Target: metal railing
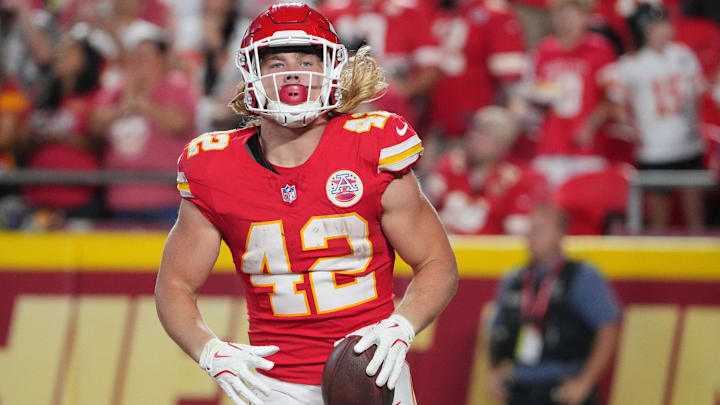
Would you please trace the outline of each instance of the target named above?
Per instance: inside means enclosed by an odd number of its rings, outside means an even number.
[[[0,170],[0,184],[32,185],[30,184],[41,185],[55,184],[66,185],[101,185],[121,183],[156,183],[175,184],[176,180],[176,173],[165,171],[122,171],[100,170],[94,171],[54,170],[22,169],[4,171]]]
[[[35,185],[59,184],[64,185],[103,185],[121,183],[145,183],[176,184],[176,173],[164,171],[113,171],[109,170],[87,171],[58,170],[16,169],[5,171],[0,170],[0,184]],[[703,170],[691,171],[681,171],[664,170],[660,171],[635,171],[629,178],[629,190],[626,211],[626,223],[628,230],[632,233],[640,233],[643,229],[643,191],[647,189],[668,189],[682,187],[691,187],[710,188],[718,185],[718,180],[712,172]]]
[[[681,187],[689,187],[710,188],[718,185],[718,180],[714,174],[710,171],[702,170],[659,170],[655,171],[636,171],[629,181],[629,189],[626,213],[627,228],[632,233],[640,233],[643,229],[643,191],[647,189],[669,189]]]

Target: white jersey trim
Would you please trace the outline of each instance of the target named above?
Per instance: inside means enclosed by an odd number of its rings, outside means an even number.
[[[177,188],[181,196],[185,198],[195,198],[195,196],[191,193],[190,189],[189,184],[186,177],[183,172],[177,172]]]
[[[421,141],[418,135],[413,135],[413,136],[402,142],[398,144],[388,147],[381,149],[379,158],[381,162],[382,161],[393,156],[400,154],[410,149],[418,144],[421,144]]]

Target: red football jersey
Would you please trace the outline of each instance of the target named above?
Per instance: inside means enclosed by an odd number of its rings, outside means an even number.
[[[535,77],[538,88],[544,88],[553,94],[553,102],[543,123],[537,149],[537,155],[563,155],[598,154],[598,146],[584,148],[579,145],[575,138],[592,112],[596,109],[605,96],[601,70],[615,59],[615,55],[605,39],[597,34],[588,33],[573,49],[563,49],[555,37],[551,36],[542,41],[537,52],[535,66]],[[600,142],[597,135],[595,145]]]
[[[431,99],[430,112],[431,124],[441,129],[446,136],[453,137],[463,136],[473,115],[480,108],[494,103],[496,96],[496,89],[502,81],[510,81],[520,79],[526,67],[527,58],[524,52],[524,43],[522,26],[511,10],[491,10],[481,2],[472,2],[454,13],[437,13],[433,25],[433,33],[443,43],[444,57],[442,66],[445,76],[434,88]]]
[[[268,169],[251,156],[252,144],[257,141],[255,128],[205,134],[189,143],[178,161],[178,187],[182,197],[193,202],[221,233],[231,252],[247,298],[250,343],[254,345],[278,345],[281,351],[268,358],[276,364],[272,370],[261,373],[285,381],[307,384],[320,384],[322,369],[335,341],[352,331],[385,318],[393,312],[392,275],[395,253],[381,230],[381,197],[388,184],[400,173],[408,171],[421,155],[423,148],[419,137],[402,117],[385,112],[374,112],[339,116],[330,120],[316,149],[304,164],[291,168],[275,167]]]
[[[502,162],[496,165],[484,180],[475,179],[461,152],[451,151],[442,158],[436,170],[431,176],[429,187],[443,193],[437,203],[439,214],[448,230],[460,234],[497,234],[512,233],[512,218],[521,218],[528,215],[536,203],[548,197],[549,193],[547,182],[542,175],[531,170],[509,162]]]

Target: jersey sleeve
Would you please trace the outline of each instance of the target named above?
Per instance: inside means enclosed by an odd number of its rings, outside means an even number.
[[[386,123],[379,132],[378,141],[378,149],[377,156],[378,160],[377,167],[378,171],[397,175],[402,174],[410,170],[422,156],[423,150],[422,141],[416,132],[404,118],[398,115],[389,113],[385,113],[388,117]]]
[[[216,215],[212,202],[211,185],[207,161],[202,153],[198,153],[199,147],[198,140],[203,137],[198,137],[186,145],[178,159],[177,174],[177,188],[180,196],[184,199],[192,202],[209,221],[219,229],[219,221]]]

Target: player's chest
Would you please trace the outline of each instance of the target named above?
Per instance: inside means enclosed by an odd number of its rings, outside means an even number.
[[[381,183],[376,171],[372,171],[370,165],[355,154],[344,155],[331,149],[320,155],[311,157],[312,161],[297,168],[289,169],[278,168],[276,172],[262,166],[255,161],[247,162],[229,170],[226,181],[221,189],[213,190],[213,196],[218,212],[226,222],[244,228],[253,223],[282,220],[286,221],[301,222],[312,216],[340,215],[354,213],[366,218],[379,216],[378,208],[381,195]]]
[[[290,170],[279,169],[277,173],[258,165],[250,166],[236,171],[231,178],[234,184],[225,186],[226,190],[214,190],[213,194],[218,214],[222,220],[223,236],[236,257],[242,257],[244,271],[251,273],[263,271],[263,265],[276,271],[287,263],[293,270],[310,268],[319,257],[339,257],[363,255],[364,260],[373,249],[371,239],[378,233],[380,212],[381,182],[376,172],[356,156],[340,156],[333,149],[320,156],[313,157],[309,164]]]

